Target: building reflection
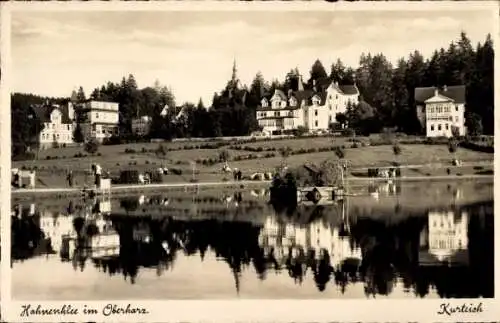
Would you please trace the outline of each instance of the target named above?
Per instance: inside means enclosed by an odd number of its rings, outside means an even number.
[[[355,200],[349,199],[330,205],[299,207],[292,213],[277,213],[271,208],[247,199],[245,193],[213,196],[200,196],[197,192],[179,197],[173,195],[128,197],[120,200],[98,199],[56,208],[32,204],[14,205],[12,215],[12,256],[15,261],[45,254],[59,254],[62,261],[71,263],[74,269],[83,271],[89,263],[108,275],[121,275],[131,283],[135,284],[140,270],[153,269],[159,277],[173,269],[179,256],[189,257],[189,261],[204,261],[207,251],[212,252],[217,260],[226,263],[230,270],[236,291],[240,291],[242,273],[251,266],[260,280],[273,280],[270,274],[287,275],[299,285],[304,281],[313,280],[319,292],[335,288],[343,294],[355,285],[362,285],[366,296],[389,295],[397,288],[422,297],[434,291],[440,295],[459,297],[474,295],[491,295],[487,282],[492,280],[483,275],[480,279],[485,282],[479,287],[464,286],[463,277],[476,277],[485,271],[483,263],[489,259],[482,251],[490,241],[482,233],[492,226],[492,207],[474,207],[434,210],[388,221],[375,210],[365,209],[363,215],[355,214],[356,206],[349,207]],[[248,191],[249,198],[255,197]],[[405,211],[399,210],[397,216]]]
[[[445,265],[467,265],[469,261],[468,242],[468,232],[469,218],[466,211],[459,212],[451,211],[430,211],[428,214],[428,220],[426,225],[420,235],[420,240],[419,263],[422,266]]]

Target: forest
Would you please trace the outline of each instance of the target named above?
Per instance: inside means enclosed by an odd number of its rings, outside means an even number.
[[[427,58],[417,50],[400,59],[394,64],[382,53],[361,53],[358,67],[347,66],[339,58],[327,69],[319,59],[314,60],[307,79],[304,75],[304,89],[312,89],[314,83],[323,84],[336,80],[341,84],[356,84],[361,94],[360,105],[349,108],[345,116],[336,116],[339,122],[346,122],[357,132],[365,134],[380,132],[388,128],[409,134],[419,134],[422,130],[417,121],[413,96],[415,87],[466,85],[466,124],[471,134],[493,134],[494,124],[494,53],[491,35],[487,35],[483,42],[474,45],[463,31],[448,47],[437,49]],[[132,75],[124,76],[120,82],[109,82],[95,88],[87,98],[82,87],[67,98],[51,98],[25,93],[13,93],[11,103],[12,154],[23,154],[33,143],[33,139],[42,128],[40,121],[29,117],[29,106],[46,102],[63,103],[69,100],[80,102],[86,99],[92,99],[118,102],[120,115],[120,138],[115,138],[116,142],[137,140],[131,132],[131,119],[145,115],[153,117],[149,138],[161,138],[235,136],[247,135],[258,129],[255,112],[263,95],[267,95],[279,88],[286,92],[291,89],[296,91],[300,72],[294,67],[282,79],[266,80],[258,71],[250,85],[240,83],[237,73],[237,67],[234,63],[232,77],[220,91],[214,93],[212,103],[207,107],[201,99],[197,102],[176,103],[174,94],[168,86],[162,86],[158,80],[151,86],[140,88]],[[165,105],[170,107],[167,117],[159,117]],[[80,140],[81,135],[75,132],[75,139]]]

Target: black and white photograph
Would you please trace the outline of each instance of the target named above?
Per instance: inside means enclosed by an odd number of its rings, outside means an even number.
[[[495,6],[443,8],[429,4],[379,11],[373,6],[348,6],[349,10],[286,9],[269,11],[261,4],[253,9],[139,10],[11,10],[10,14],[10,69],[9,80],[11,129],[10,270],[11,300],[17,302],[132,300],[149,301],[230,300],[435,300],[439,303],[467,299],[468,313],[481,312],[486,301],[495,298],[494,209],[494,44],[498,35]]]

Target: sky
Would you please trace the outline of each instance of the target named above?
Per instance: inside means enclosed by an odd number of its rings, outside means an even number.
[[[195,103],[201,98],[209,105],[214,92],[222,90],[231,75],[233,60],[237,63],[238,75],[243,84],[249,84],[259,70],[266,80],[283,79],[290,69],[297,67],[307,81],[309,70],[314,61],[320,58],[328,72],[330,64],[340,58],[345,64],[357,67],[361,53],[383,53],[393,62],[417,49],[426,56],[457,39],[461,31],[465,31],[474,44],[482,42],[492,30],[494,21],[490,11],[429,11],[309,11],[305,12],[247,11],[176,11],[119,11],[13,12],[11,33],[12,77],[12,91],[25,92],[46,96],[69,97],[73,89],[82,86],[87,94],[109,81],[119,82],[123,76],[134,75],[140,87],[152,86],[156,80],[172,89],[178,105],[187,101]]]

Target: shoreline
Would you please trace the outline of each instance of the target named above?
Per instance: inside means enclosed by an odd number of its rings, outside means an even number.
[[[203,182],[191,183],[190,182],[180,183],[138,184],[132,184],[128,185],[118,184],[111,187],[110,193],[135,193],[149,191],[153,189],[167,190],[176,188],[203,187],[214,187],[221,186],[225,187],[244,186],[260,186],[271,183],[271,180],[264,180],[260,181],[250,180],[244,180],[240,181]],[[471,180],[489,180],[493,181],[494,175],[472,175],[459,175],[416,176],[400,177],[392,180],[393,182],[430,181],[439,181],[448,180],[452,181]],[[53,188],[15,189],[11,189],[11,196],[18,195],[56,194],[74,195],[81,194],[84,187],[55,187]],[[385,178],[355,177],[349,177],[345,179],[348,182],[373,182],[388,181]]]

